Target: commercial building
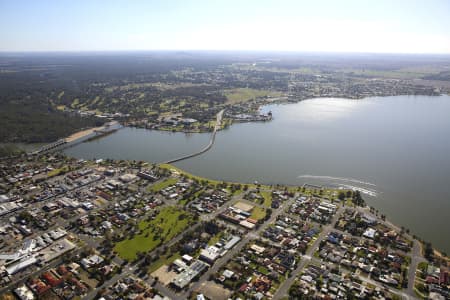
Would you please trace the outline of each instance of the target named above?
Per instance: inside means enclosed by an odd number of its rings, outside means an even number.
[[[184,288],[195,278],[204,272],[209,266],[208,264],[199,260],[196,260],[186,269],[175,277],[171,283],[172,286],[180,290]]]

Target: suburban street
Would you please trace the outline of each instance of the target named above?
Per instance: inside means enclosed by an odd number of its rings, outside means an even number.
[[[294,282],[296,278],[311,259],[312,255],[317,249],[321,241],[327,238],[328,234],[334,229],[334,225],[339,218],[343,211],[343,207],[340,206],[332,220],[330,224],[323,227],[321,232],[318,237],[314,242],[308,249],[305,255],[302,255],[301,260],[299,264],[296,269],[292,272],[290,277],[283,282],[275,294],[273,299],[279,299],[288,296],[289,289]]]
[[[208,280],[209,276],[216,273],[224,264],[242,250],[243,247],[251,241],[259,237],[260,233],[280,215],[285,212],[288,207],[293,203],[294,199],[290,199],[282,204],[278,209],[273,212],[269,220],[267,221],[256,230],[251,232],[241,239],[241,241],[236,245],[222,257],[216,261],[212,267],[201,276],[199,280],[192,285],[186,293],[182,294],[182,298],[186,299],[190,292],[197,291],[201,284]]]
[[[414,286],[417,268],[419,263],[422,262],[426,262],[426,259],[422,256],[421,251],[421,247],[420,243],[416,240],[413,240],[413,246],[411,252],[411,263],[409,267],[408,274],[408,283],[407,294],[412,297],[417,297],[415,292],[414,291]]]

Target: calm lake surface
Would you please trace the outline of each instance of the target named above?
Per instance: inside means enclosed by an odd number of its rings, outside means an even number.
[[[264,107],[264,111],[272,110],[274,117],[273,122],[234,124],[231,128],[217,133],[216,142],[210,151],[203,155],[175,164],[179,167],[197,175],[215,179],[246,182],[275,183],[297,185],[307,183],[359,188],[364,192],[366,201],[388,217],[392,222],[404,226],[442,250],[450,253],[450,97],[398,96],[357,100],[335,99],[312,99],[293,104],[272,105]],[[125,128],[104,138],[78,145],[65,151],[69,155],[85,159],[100,158],[130,159],[160,162],[199,150],[209,142],[209,134],[197,134],[169,133],[139,129]]]

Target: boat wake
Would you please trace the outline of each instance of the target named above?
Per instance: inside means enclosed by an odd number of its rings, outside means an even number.
[[[351,178],[337,177],[329,176],[307,175],[301,175],[297,178],[303,178],[315,180],[319,180],[323,182],[327,182],[331,185],[336,186],[341,189],[350,189],[355,191],[357,190],[363,194],[374,197],[375,197],[380,193],[373,188],[377,186],[373,183]]]
[[[308,178],[315,179],[330,180],[334,180],[341,181],[350,182],[367,185],[372,186],[376,186],[375,184],[368,182],[357,180],[358,179],[339,177],[326,176],[308,175],[301,175],[297,177],[300,178]]]
[[[357,186],[342,184],[340,184],[339,187],[343,189],[350,189],[356,191],[356,190],[363,194],[370,196],[375,197],[379,194],[376,190]]]

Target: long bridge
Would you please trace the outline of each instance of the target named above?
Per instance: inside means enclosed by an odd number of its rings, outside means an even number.
[[[202,149],[201,150],[191,154],[182,156],[165,162],[162,163],[164,164],[170,164],[176,162],[194,157],[202,154],[208,151],[213,145],[214,144],[217,131],[221,128],[222,121],[224,110],[221,110],[216,116],[216,123],[213,130],[210,140],[210,142]]]

